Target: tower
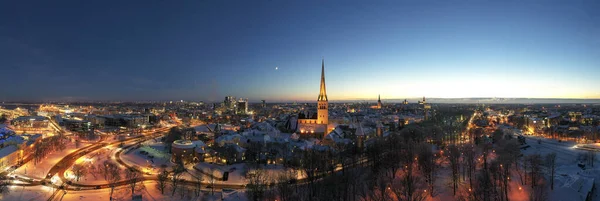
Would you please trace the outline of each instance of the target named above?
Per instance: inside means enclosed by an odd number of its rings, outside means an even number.
[[[326,93],[325,77],[324,72],[324,58],[322,61],[322,70],[321,75],[320,90],[317,102],[318,102],[318,107],[317,114],[318,112],[317,123],[319,124],[323,124],[327,125],[328,123],[328,99]]]
[[[431,107],[431,105],[427,104],[426,101],[425,97],[423,97],[422,106],[423,104],[424,116],[424,120],[428,120],[428,112]]]
[[[380,99],[380,95],[378,95],[378,99],[377,108],[380,109],[382,108],[382,104]]]

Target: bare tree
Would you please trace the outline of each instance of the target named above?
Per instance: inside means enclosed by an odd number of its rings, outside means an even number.
[[[162,171],[162,172],[158,174],[157,179],[158,184],[157,185],[158,188],[161,192],[161,194],[164,194],[164,191],[167,185],[168,177],[169,173],[166,171]]]
[[[9,178],[5,176],[0,176],[0,194],[7,194],[11,191],[10,190],[9,186],[12,184],[12,180],[8,180]]]
[[[419,183],[421,183],[421,179],[413,175],[413,168],[409,166],[405,166],[405,170],[403,171],[403,175],[398,179],[391,181],[391,190],[397,200],[406,201],[424,201],[427,196],[426,190],[420,190]]]
[[[509,141],[502,144],[496,152],[497,156],[497,161],[499,170],[498,172],[500,176],[499,177],[501,184],[500,188],[504,198],[508,198],[508,187],[512,164],[515,164],[517,159],[520,152],[519,147],[515,141]]]
[[[201,174],[193,175],[193,176],[196,182],[195,183],[195,196],[200,196],[201,190],[201,183],[204,179],[204,175],[203,173],[199,173]]]
[[[452,178],[453,194],[456,195],[456,190],[457,190],[460,177],[459,178],[460,160],[461,153],[456,145],[450,145],[448,148],[448,158],[452,172]]]
[[[76,178],[77,181],[80,181],[80,178],[86,175],[87,174],[87,170],[84,165],[78,164],[74,164],[71,170]]]
[[[134,195],[135,192],[135,188],[137,184],[141,179],[141,174],[138,170],[131,168],[125,171],[126,172],[125,176],[131,190],[131,194]]]
[[[306,175],[306,179],[308,182],[306,183],[308,190],[308,196],[312,198],[317,190],[315,182],[319,173],[325,169],[325,160],[328,160],[324,156],[324,154],[322,154],[318,151],[310,149],[303,152],[301,165],[301,169],[303,170]]]
[[[176,191],[180,184],[180,177],[185,170],[185,169],[183,166],[182,162],[178,162],[173,168],[172,175],[173,173],[173,175],[170,181],[171,181],[172,193],[171,197],[172,196],[174,195]]]
[[[484,201],[490,201],[494,197],[493,192],[495,191],[493,188],[493,182],[491,177],[486,169],[481,169],[477,177],[476,185],[473,186],[472,191],[472,198],[473,200]]]
[[[258,201],[263,199],[267,188],[267,184],[268,182],[266,173],[261,169],[256,169],[248,174],[248,183],[246,187],[247,189],[247,195],[249,200]]]
[[[595,151],[589,150],[586,155],[586,157],[588,165],[591,165],[591,167],[594,167],[594,163],[596,159],[596,155]]]
[[[108,180],[108,177],[110,173],[109,170],[109,165],[111,164],[110,161],[106,161],[102,164],[98,164],[98,171],[100,171],[104,177],[105,180]]]
[[[422,143],[418,154],[418,163],[422,173],[424,176],[427,184],[428,184],[430,192],[429,192],[432,197],[434,196],[434,186],[436,177],[437,169],[436,156],[435,158],[433,153],[431,145],[426,143]]]
[[[555,152],[548,154],[546,157],[546,164],[548,167],[550,172],[551,178],[550,176],[550,181],[551,185],[550,186],[551,190],[553,190],[554,184],[555,173],[556,161],[557,154]]]
[[[292,176],[289,171],[285,171],[285,172],[281,174],[277,177],[276,184],[275,188],[276,188],[278,195],[281,201],[289,201],[293,199],[293,192],[294,190],[292,186],[293,181],[295,181],[295,177]]]
[[[548,192],[544,182],[540,182],[539,185],[535,186],[530,193],[529,198],[530,201],[544,201],[548,200]]]
[[[96,178],[97,169],[95,165],[89,165],[89,169],[88,171],[96,180],[97,176]]]
[[[111,162],[107,162],[109,163],[105,163],[108,175],[106,179],[105,179],[109,184],[111,190],[110,193],[110,198],[112,201],[112,196],[115,188],[118,181],[121,180],[121,171],[118,166],[118,165]]]
[[[186,187],[184,184],[183,186],[179,187],[179,191],[180,199],[183,199],[185,197],[187,188]]]
[[[473,188],[473,176],[475,172],[476,166],[476,153],[474,147],[471,145],[467,145],[463,150],[463,161],[465,161],[464,165],[467,170],[467,174],[469,179],[469,188]]]
[[[211,195],[214,195],[214,185],[217,180],[217,178],[215,174],[219,171],[215,169],[211,166],[209,168],[209,181],[211,188]]]
[[[541,169],[542,161],[541,155],[537,154],[532,154],[534,155],[529,155],[527,158],[527,162],[530,169],[530,172],[531,186],[534,187],[538,184],[538,180],[540,179],[540,173]]]
[[[379,201],[384,201],[388,200],[389,194],[388,196],[387,190],[389,189],[391,190],[390,184],[391,178],[385,175],[381,172],[370,176],[373,177],[369,180],[368,185],[371,189],[370,190],[370,196],[372,200]]]

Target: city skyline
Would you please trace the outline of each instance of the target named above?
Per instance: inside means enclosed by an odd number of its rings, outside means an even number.
[[[377,5],[358,2],[345,4],[334,2],[268,2],[258,3],[240,2],[234,5],[227,5],[216,2],[196,2],[189,4],[160,4],[139,6],[132,2],[115,4],[86,2],[25,4],[21,3],[3,3],[0,19],[0,63],[6,75],[15,75],[9,87],[2,87],[3,101],[38,101],[51,100],[98,101],[119,100],[127,101],[146,100],[197,100],[216,102],[228,95],[247,98],[253,101],[265,100],[280,101],[317,101],[320,61],[324,56],[330,101],[359,100],[375,100],[380,93],[383,100],[425,97],[440,98],[473,98],[477,97],[562,99],[600,99],[600,81],[594,78],[600,71],[600,28],[599,3],[592,1],[573,2],[549,2],[543,5],[532,2],[482,2],[466,4],[397,2]]]

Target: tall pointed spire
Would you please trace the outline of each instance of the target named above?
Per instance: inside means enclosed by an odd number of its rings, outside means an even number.
[[[380,98],[380,94],[378,94],[378,102],[381,102]]]
[[[318,101],[327,101],[326,88],[325,82],[324,67],[324,58],[322,61],[322,68],[321,77],[320,90],[318,98]]]

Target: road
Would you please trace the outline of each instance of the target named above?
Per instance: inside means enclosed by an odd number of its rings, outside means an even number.
[[[142,142],[156,137],[170,128],[166,128],[153,132],[145,133],[145,134],[121,141],[107,142],[98,142],[95,144],[89,145],[69,154],[51,168],[45,180],[45,186],[58,187],[47,180],[56,175],[64,182],[68,181],[64,176],[65,171],[73,165],[76,160],[90,153],[110,145],[118,145],[121,143],[125,144],[122,149],[116,152],[115,158],[118,163],[128,168],[137,168],[129,165],[120,159],[120,154],[127,149],[132,147]],[[68,185],[63,187],[66,190],[85,190],[102,189],[127,185],[132,181],[130,180],[123,180],[112,184],[108,183],[104,184],[80,184],[72,182]],[[218,181],[211,185],[213,189],[221,189],[225,188],[236,189],[244,189],[246,185],[232,184],[224,184]],[[364,166],[369,162],[365,158],[361,158],[354,164],[349,164],[344,168],[352,168],[358,166]],[[208,182],[199,182],[182,180],[180,184],[194,186],[199,184],[204,185],[208,185]],[[154,175],[144,175],[138,182],[149,181],[156,181],[159,179]],[[12,184],[16,186],[32,186],[41,185],[42,181],[36,181],[23,184]],[[315,179],[320,179],[329,174],[323,173],[315,176]],[[297,181],[299,184],[307,182],[305,178]],[[337,169],[333,172],[338,172],[343,169]],[[19,180],[27,181],[23,179],[17,178]]]
[[[100,141],[92,145],[87,146],[67,155],[61,160],[52,167],[47,175],[46,179],[51,179],[54,175],[58,174],[58,177],[64,182],[68,181],[64,176],[64,172],[75,163],[75,161],[81,157],[85,156],[87,154],[108,146],[114,145],[118,145],[122,143],[127,143],[138,140],[142,140],[154,137],[158,134],[166,131],[171,128],[164,128],[153,132],[138,136],[127,139],[126,140],[110,142],[104,142]]]

